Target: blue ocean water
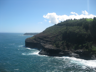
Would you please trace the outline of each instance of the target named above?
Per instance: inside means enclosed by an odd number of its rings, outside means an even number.
[[[0,72],[95,72],[96,70],[96,60],[87,60],[79,59],[71,57],[52,57],[43,55],[39,55],[38,53],[39,51],[35,49],[27,48],[25,46],[25,39],[29,37],[32,37],[30,36],[23,35],[23,33],[0,33]]]

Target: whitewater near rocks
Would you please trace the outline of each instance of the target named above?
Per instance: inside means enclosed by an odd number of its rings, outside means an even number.
[[[88,60],[80,59],[72,57],[62,56],[63,57],[52,56],[42,55],[38,54],[40,51],[36,49],[33,49],[29,47],[26,48],[24,42],[26,38],[31,37],[29,36],[23,36],[23,34],[18,33],[12,34],[8,33],[10,34],[0,34],[0,72],[53,72],[51,71],[56,72],[56,71],[59,72],[71,72],[69,71],[74,72],[95,72],[96,70],[96,60]]]

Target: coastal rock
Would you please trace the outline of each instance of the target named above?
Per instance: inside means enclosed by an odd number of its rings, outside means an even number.
[[[25,46],[28,47],[32,48],[36,48],[40,50],[39,54],[43,55],[56,56],[68,56],[73,57],[80,58],[88,60],[92,59],[96,59],[96,18],[95,18],[91,20],[89,19],[71,20],[67,20],[65,21],[50,27],[43,31],[43,32],[33,36],[34,37],[27,38],[25,41]]]
[[[96,55],[92,55],[91,58],[92,60],[96,60]]]
[[[95,60],[96,58],[96,56],[90,52],[88,51],[76,51],[74,52],[80,56],[80,58],[88,60],[92,59],[90,60]]]
[[[43,49],[38,53],[42,55],[55,56],[68,56],[73,57],[80,58],[78,54],[68,51],[63,51],[59,49],[49,49],[45,48]]]
[[[39,43],[35,41],[31,42],[33,41],[29,42],[31,41],[27,42],[27,39],[25,42],[25,46],[28,47],[32,48],[36,48],[41,51],[38,53],[41,55],[55,56],[66,56],[78,58],[85,59],[87,60],[92,59],[92,60],[96,59],[96,56],[93,54],[94,55],[90,54],[90,52],[86,51],[80,51],[82,50],[76,51],[74,52],[73,50],[73,52],[69,50],[65,51],[57,48],[53,46],[50,44]]]

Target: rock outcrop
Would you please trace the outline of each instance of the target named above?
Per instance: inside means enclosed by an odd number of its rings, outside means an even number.
[[[66,56],[79,58],[88,60],[92,59],[92,60],[96,59],[96,56],[95,55],[90,53],[91,52],[79,50],[76,51],[64,50],[57,48],[50,44],[47,44],[47,41],[45,45],[45,41],[44,43],[42,42],[40,42],[40,39],[35,41],[34,39],[32,40],[29,38],[25,40],[25,45],[26,47],[35,48],[41,51],[38,53],[42,55],[55,56]],[[41,40],[41,41],[42,41],[43,40]]]

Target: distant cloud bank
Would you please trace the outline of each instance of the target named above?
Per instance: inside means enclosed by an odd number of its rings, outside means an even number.
[[[81,15],[77,15],[79,14],[75,12],[71,12],[71,15],[67,16],[69,15],[58,15],[55,13],[47,13],[47,15],[43,15],[44,18],[49,19],[49,23],[56,24],[60,22],[61,21],[65,21],[69,19],[75,19],[88,18],[92,18],[96,17],[96,15],[90,14],[85,10],[84,12],[83,10]]]

